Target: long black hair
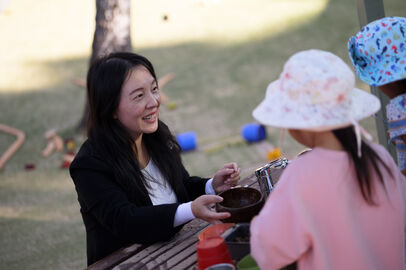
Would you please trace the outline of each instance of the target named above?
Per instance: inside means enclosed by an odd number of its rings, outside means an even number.
[[[135,142],[122,124],[114,116],[118,108],[123,84],[133,69],[138,66],[144,66],[158,83],[153,66],[147,58],[134,53],[121,52],[110,54],[97,60],[91,64],[87,76],[87,90],[89,106],[89,116],[87,126],[87,130],[89,141],[96,146],[98,153],[105,158],[113,170],[115,181],[126,191],[128,198],[137,204],[141,205],[148,201],[148,193],[144,187],[149,186],[142,173],[134,152]],[[176,192],[181,180],[183,168],[181,164],[180,147],[166,125],[159,119],[157,132],[149,134],[143,134],[143,141],[150,156],[171,186]],[[140,193],[144,196],[134,196]]]
[[[361,146],[361,157],[358,157],[357,143],[354,128],[351,126],[345,128],[337,129],[332,131],[335,136],[340,142],[345,150],[350,156],[354,163],[354,168],[356,172],[358,184],[364,199],[368,204],[375,205],[372,194],[373,188],[373,184],[371,180],[371,175],[373,174],[370,170],[371,168],[377,173],[380,184],[384,185],[384,182],[382,174],[378,166],[380,162],[386,170],[392,175],[392,173],[389,168],[384,162],[378,154],[366,143],[362,141]]]

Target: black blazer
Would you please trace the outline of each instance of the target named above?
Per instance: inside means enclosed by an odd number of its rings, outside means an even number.
[[[183,168],[183,186],[176,189],[175,193],[178,199],[178,203],[153,206],[149,197],[144,200],[142,204],[138,204],[128,199],[126,192],[116,183],[112,168],[106,162],[97,152],[96,148],[87,139],[81,147],[70,167],[70,173],[76,188],[82,216],[86,230],[87,248],[87,261],[89,265],[119,249],[134,243],[147,244],[167,240],[180,230],[182,226],[173,227],[174,215],[179,204],[190,201],[205,193],[205,185],[208,179],[197,177],[190,177],[187,171]]]

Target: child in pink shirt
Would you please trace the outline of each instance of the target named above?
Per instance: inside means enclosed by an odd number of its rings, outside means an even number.
[[[251,223],[251,252],[261,269],[278,269],[297,261],[297,269],[405,269],[405,260],[406,180],[386,149],[379,145],[361,140],[362,129],[357,121],[369,116],[379,110],[380,104],[376,97],[364,91],[354,88],[355,78],[350,68],[338,57],[328,52],[317,50],[309,50],[294,54],[286,63],[279,79],[271,83],[268,87],[264,101],[254,110],[253,117],[263,124],[288,129],[294,140],[313,149],[292,161],[285,170],[260,213]]]

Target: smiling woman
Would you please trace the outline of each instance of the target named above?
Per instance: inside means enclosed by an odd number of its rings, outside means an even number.
[[[215,194],[228,189],[236,184],[240,177],[238,168],[236,163],[225,164],[210,180],[197,177],[191,177],[182,165],[179,146],[169,129],[159,118],[160,94],[154,69],[149,60],[142,56],[131,53],[114,53],[96,61],[89,69],[87,79],[89,109],[88,140],[84,142],[70,168],[70,173],[75,185],[87,236],[87,256],[89,265],[118,249],[134,243],[146,244],[169,239],[187,222],[196,217],[211,222],[229,217],[230,213],[216,213],[210,206],[214,203],[219,202],[223,199]]]

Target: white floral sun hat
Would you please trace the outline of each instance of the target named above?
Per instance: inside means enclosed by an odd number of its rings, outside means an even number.
[[[352,125],[358,126],[357,121],[372,115],[380,109],[380,102],[378,98],[362,90],[355,88],[355,77],[348,65],[335,55],[329,52],[318,50],[308,50],[295,53],[285,64],[284,68],[278,80],[271,82],[267,88],[265,99],[253,110],[253,117],[263,124],[282,128],[318,131],[332,130]]]

